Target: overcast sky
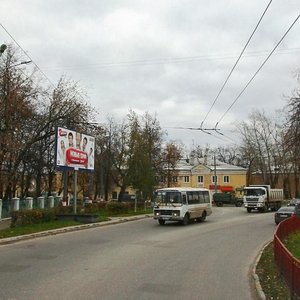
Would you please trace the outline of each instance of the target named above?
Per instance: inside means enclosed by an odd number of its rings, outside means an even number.
[[[289,95],[298,85],[295,74],[300,68],[300,20],[295,24],[274,53],[246,90],[226,114],[227,110],[300,13],[300,0],[273,0],[267,12],[240,61],[217,101],[212,105],[225,80],[268,4],[271,0],[159,0],[85,0],[0,0],[0,23],[28,54],[54,85],[63,74],[85,87],[89,97],[87,101],[98,111],[97,122],[104,123],[109,115],[118,120],[123,120],[130,109],[142,114],[148,112],[152,115],[156,114],[162,128],[168,131],[168,140],[180,140],[188,147],[199,144],[222,145],[238,142],[238,135],[234,132],[236,124],[247,119],[252,110],[258,108],[272,113],[277,109],[282,109],[286,103],[285,95]],[[203,121],[203,128],[213,128],[221,118],[218,129],[228,137],[225,138],[215,133],[211,136],[200,131],[175,129],[171,127],[199,127]],[[4,29],[0,26],[0,44],[14,42]]]

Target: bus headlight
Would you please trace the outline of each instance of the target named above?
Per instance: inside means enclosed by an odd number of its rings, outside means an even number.
[[[172,213],[174,217],[179,217],[180,215],[180,211],[173,211]]]

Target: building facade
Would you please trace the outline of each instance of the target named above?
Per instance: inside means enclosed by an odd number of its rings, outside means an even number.
[[[209,189],[216,192],[234,192],[239,191],[242,187],[246,185],[246,178],[247,170],[244,168],[224,163],[214,159],[215,158],[198,158],[200,159],[187,160],[189,159],[179,161],[176,168],[171,173],[173,174],[167,178],[162,176],[159,181],[159,187],[201,187]]]

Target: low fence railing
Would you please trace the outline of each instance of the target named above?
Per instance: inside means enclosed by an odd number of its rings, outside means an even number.
[[[284,277],[287,283],[290,288],[292,294],[300,297],[300,260],[294,257],[290,251],[286,248],[283,242],[286,237],[290,234],[300,229],[300,216],[294,216],[281,222],[278,226],[274,236],[274,251],[275,261],[280,271]]]
[[[3,219],[8,218],[11,216],[11,212],[26,209],[40,209],[57,207],[60,202],[62,198],[60,197],[54,196],[50,196],[46,197],[42,196],[37,198],[28,197],[24,199],[17,198],[13,198],[9,200],[5,201],[1,199],[0,200],[0,220]]]

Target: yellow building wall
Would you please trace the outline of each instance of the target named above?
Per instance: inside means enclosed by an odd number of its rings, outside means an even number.
[[[214,183],[212,180],[213,175],[214,177],[214,172],[206,174],[195,172],[197,173],[179,173],[178,176],[178,181],[176,185],[176,186],[181,187],[200,187],[207,188],[209,189]],[[218,179],[217,184],[219,186],[232,186],[234,191],[237,188],[241,187],[246,185],[246,171],[241,173],[237,173],[236,171],[230,172],[232,171],[227,171],[221,173],[217,172],[216,174]],[[198,176],[203,176],[203,183],[198,183]],[[229,182],[224,182],[224,176],[229,176]],[[189,176],[189,182],[185,182],[184,180],[184,176]]]

